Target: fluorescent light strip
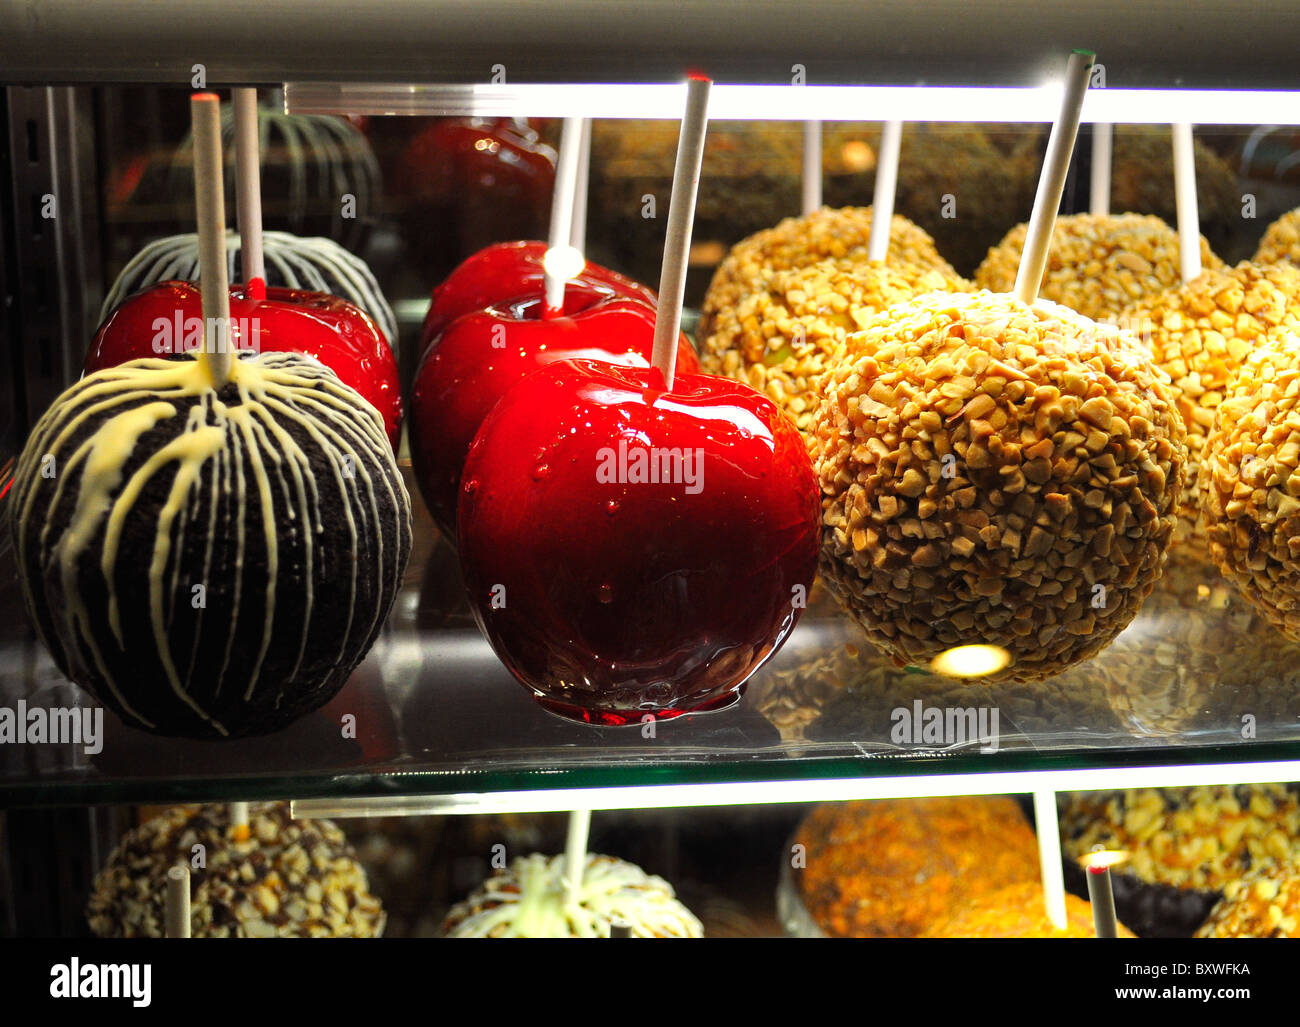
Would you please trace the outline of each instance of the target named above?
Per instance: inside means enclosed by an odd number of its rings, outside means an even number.
[[[453,116],[504,116],[678,119],[681,115],[684,84],[475,84],[459,85],[286,83],[285,110],[292,114],[339,114]],[[710,91],[710,120],[779,120],[1046,123],[1055,117],[1060,87],[1051,85],[1029,88],[746,85],[720,85]],[[1124,124],[1300,124],[1300,91],[1173,90],[1101,88],[1088,91],[1081,121]]]
[[[753,782],[697,783],[584,789],[571,788],[416,796],[392,796],[295,800],[290,806],[293,817],[345,817],[447,814],[487,814],[558,812],[579,809],[607,810],[754,805],[933,796],[974,795],[1204,785],[1228,785],[1300,781],[1300,761],[1271,762],[972,773]]]

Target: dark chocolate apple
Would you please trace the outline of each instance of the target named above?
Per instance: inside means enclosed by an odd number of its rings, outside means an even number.
[[[158,734],[191,737],[231,737],[272,732],[325,703],[340,689],[380,632],[399,586],[411,546],[410,506],[379,412],[325,366],[304,354],[271,352],[235,359],[229,381],[215,390],[205,362],[193,355],[134,361],[90,374],[58,397],[32,431],[17,467],[9,507],[17,566],[29,617],[60,670],[133,726]]]

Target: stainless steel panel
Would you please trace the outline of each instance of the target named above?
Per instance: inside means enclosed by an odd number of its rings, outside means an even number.
[[[763,0],[393,0],[365,5],[349,0],[201,0],[164,4],[143,0],[0,0],[0,76],[11,82],[190,82],[194,64],[205,64],[209,83],[370,80],[487,82],[499,64],[510,81],[672,81],[694,66],[720,81],[789,83],[792,63],[805,64],[809,82],[1033,85],[1072,47],[1096,49],[1112,85],[1289,88],[1297,81],[1294,54],[1300,38],[1300,7],[1289,1],[1258,7],[1213,0],[1004,0],[997,2],[962,0],[821,0],[815,3]]]

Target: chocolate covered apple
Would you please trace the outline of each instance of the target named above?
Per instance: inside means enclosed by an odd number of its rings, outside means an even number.
[[[531,297],[465,314],[451,324],[424,357],[413,384],[410,438],[414,471],[432,515],[449,539],[455,539],[457,495],[465,458],[475,434],[496,403],[513,385],[542,366],[577,356],[642,368],[649,367],[654,333],[654,309],[640,300],[620,298],[596,286],[568,284],[562,316],[545,317],[540,278]],[[695,354],[684,337],[679,337],[678,359],[684,370],[697,370]]]
[[[375,641],[399,588],[412,541],[409,500],[378,410],[321,362],[298,351],[235,355],[242,331],[232,323],[224,240],[218,100],[210,93],[192,99],[195,128],[195,182],[203,276],[194,349],[169,358],[133,360],[90,373],[58,397],[31,431],[15,471],[8,521],[27,615],[60,670],[133,726],[162,735],[223,738],[268,733],[321,706],[339,691]],[[305,350],[333,345],[339,333],[328,318],[291,305],[265,309],[267,335],[284,334]],[[149,347],[177,332],[126,316],[107,335],[111,345],[126,328],[147,332],[145,344],[121,338],[124,351]]]
[[[460,500],[459,543],[466,585],[481,627],[506,666],[549,710],[588,722],[617,725],[724,707],[737,702],[742,683],[777,649],[794,625],[814,576],[818,549],[818,491],[800,434],[771,401],[742,383],[710,375],[684,374],[666,392],[659,371],[574,359],[537,372],[509,391],[483,424],[467,459]]]
[[[542,295],[545,275],[544,260],[549,245],[539,241],[515,241],[500,243],[484,248],[463,262],[433,291],[431,305],[423,325],[421,347],[422,356],[435,343],[439,335],[457,318],[467,313],[518,299]],[[587,261],[569,281],[574,285],[604,288],[614,295],[640,299],[653,307],[656,303],[656,294],[652,290],[618,273]]]
[[[191,737],[225,737],[272,732],[331,699],[374,642],[397,592],[411,544],[409,502],[377,412],[322,364],[298,353],[268,353],[236,360],[229,382],[217,390],[197,357],[133,361],[88,375],[57,399],[34,429],[17,466],[11,500],[13,543],[28,616],[61,671],[132,725],[155,733]]]
[[[396,361],[390,346],[369,316],[345,300],[328,294],[277,288],[266,289],[264,298],[244,286],[230,289],[231,335],[234,346],[255,352],[296,352],[318,359],[381,414],[389,441],[395,449],[400,437],[402,402]],[[96,334],[85,360],[86,374],[134,360],[192,351],[202,344],[204,335],[201,291],[193,282],[164,282],[126,299],[107,319]]]

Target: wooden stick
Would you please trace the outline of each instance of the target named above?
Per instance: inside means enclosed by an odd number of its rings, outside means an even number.
[[[802,214],[806,216],[814,213],[822,207],[823,199],[822,125],[820,121],[805,121],[803,125],[802,194]]]
[[[237,219],[241,240],[241,260],[244,282],[250,286],[257,280],[265,287],[266,275],[263,252],[263,236],[260,182],[259,132],[256,88],[240,87],[232,90],[235,131]]]
[[[165,903],[165,938],[191,938],[190,886],[190,874],[187,864],[178,864],[169,868],[167,872]]]
[[[883,126],[873,197],[872,222],[868,243],[868,261],[884,262],[887,258],[895,199],[901,144],[902,121],[888,121]]]
[[[1202,270],[1200,243],[1198,202],[1196,186],[1192,125],[1184,123],[1172,125],[1173,162],[1174,168],[1177,226],[1179,238],[1181,280],[1185,283],[1199,276]]]
[[[570,245],[581,253],[586,254],[586,225],[588,202],[591,150],[592,120],[585,117],[582,121],[581,147],[579,154],[578,171],[575,189],[570,238]]]
[[[1086,92],[1095,55],[1087,51],[1076,50],[1070,53],[1060,111],[1052,129],[1013,292],[1016,299],[1031,305],[1037,298],[1051,245],[1056,219],[1078,129],[1082,104]]]
[[[673,384],[691,238],[707,125],[707,109],[711,79],[693,75],[688,81],[685,113],[681,124],[664,249],[651,363],[662,375],[665,389],[671,390]]]
[[[194,141],[194,174],[204,330],[204,344],[198,357],[207,369],[213,388],[220,390],[230,378],[233,360],[229,337],[230,305],[225,243],[225,215],[222,172],[222,149],[219,99],[214,93],[198,93],[191,97],[192,132]]]
[[[565,284],[582,266],[573,269],[571,238],[583,130],[581,118],[566,118],[563,124],[551,212],[547,257],[544,263],[545,315],[552,317],[562,314],[564,306]]]
[[[1106,216],[1110,215],[1110,204],[1113,126],[1108,123],[1095,123],[1093,127],[1092,140],[1092,159],[1090,181],[1090,210],[1093,215]]]
[[[567,879],[566,906],[571,907],[577,905],[586,862],[591,815],[591,810],[575,810],[570,813],[569,818],[566,844],[565,873]]]
[[[1056,797],[1055,791],[1034,791],[1033,798],[1040,863],[1040,868],[1047,918],[1059,930],[1065,930],[1068,924],[1066,908]]]

